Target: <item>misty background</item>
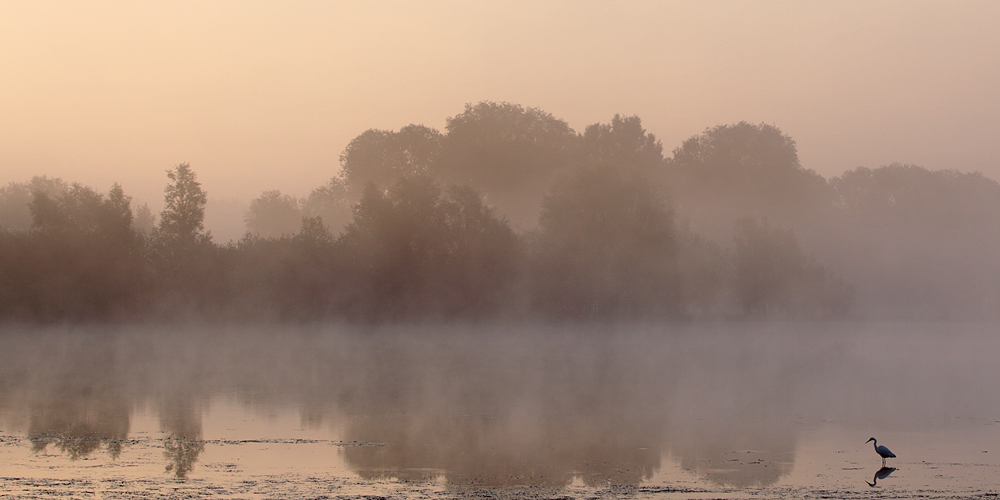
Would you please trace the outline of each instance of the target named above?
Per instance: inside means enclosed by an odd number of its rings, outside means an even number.
[[[4,2],[0,24],[0,183],[21,182],[42,174],[105,189],[115,182],[157,212],[161,209],[163,171],[183,161],[196,166],[211,200],[206,222],[217,237],[238,239],[244,205],[269,188],[302,197],[337,173],[343,146],[365,129],[395,130],[412,122],[439,130],[468,103],[491,100],[545,109],[578,131],[616,115],[638,115],[669,151],[706,127],[742,122],[775,124],[797,141],[802,165],[829,179],[859,166],[876,167],[896,162],[1000,177],[1000,125],[995,118],[1000,110],[1000,6],[990,1],[939,2],[927,1],[763,2],[750,5],[740,2],[485,2],[274,2],[253,0],[234,5],[186,1],[140,6],[129,2]]]

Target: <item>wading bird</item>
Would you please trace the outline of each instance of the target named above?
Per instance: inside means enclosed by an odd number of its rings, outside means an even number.
[[[891,452],[887,447],[878,445],[876,438],[872,437],[866,442],[872,442],[875,449],[876,453],[882,457],[882,463],[884,468],[886,458],[896,458],[896,455]]]

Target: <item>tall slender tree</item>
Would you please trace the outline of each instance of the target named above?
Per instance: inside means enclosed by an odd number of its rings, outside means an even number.
[[[207,195],[197,180],[195,172],[191,168],[189,163],[181,163],[175,168],[167,171],[167,177],[173,182],[165,187],[165,206],[160,216],[159,233],[161,237],[175,244],[192,244],[204,238],[210,238],[210,235],[204,233],[204,213],[207,200]]]

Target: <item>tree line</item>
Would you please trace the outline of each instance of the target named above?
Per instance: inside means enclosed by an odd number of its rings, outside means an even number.
[[[343,149],[340,173],[302,199],[270,190],[251,202],[245,218],[247,232],[241,240],[218,244],[202,226],[207,197],[189,163],[168,170],[163,212],[155,216],[145,204],[136,206],[117,184],[106,193],[42,176],[0,188],[0,316],[7,321],[112,321],[196,319],[301,321],[338,320],[355,322],[524,319],[571,320],[653,320],[698,317],[989,316],[1000,309],[1000,185],[985,176],[896,164],[874,169],[859,167],[829,181],[800,165],[794,141],[774,125],[742,123],[713,127],[686,140],[669,155],[635,115],[588,126],[581,134],[547,112],[510,103],[481,102],[448,119],[444,133],[421,125],[362,132]]]

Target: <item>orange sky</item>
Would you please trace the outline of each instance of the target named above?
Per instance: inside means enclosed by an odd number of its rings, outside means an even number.
[[[1000,180],[1000,2],[837,1],[825,2],[534,2],[303,2],[281,1],[61,2],[0,0],[0,184],[45,174],[106,189],[116,180],[139,201],[161,206],[166,169],[182,161],[191,162],[210,197],[248,201],[267,188],[302,196],[338,172],[338,156],[348,141],[370,127],[395,129],[413,122],[443,129],[446,117],[460,113],[465,103],[485,100],[508,101],[545,109],[581,132],[587,124],[609,120],[615,113],[638,114],[669,151],[708,126],[744,120],[773,123],[797,140],[803,165],[829,177],[860,165],[877,166],[900,160],[936,169],[980,170]]]

